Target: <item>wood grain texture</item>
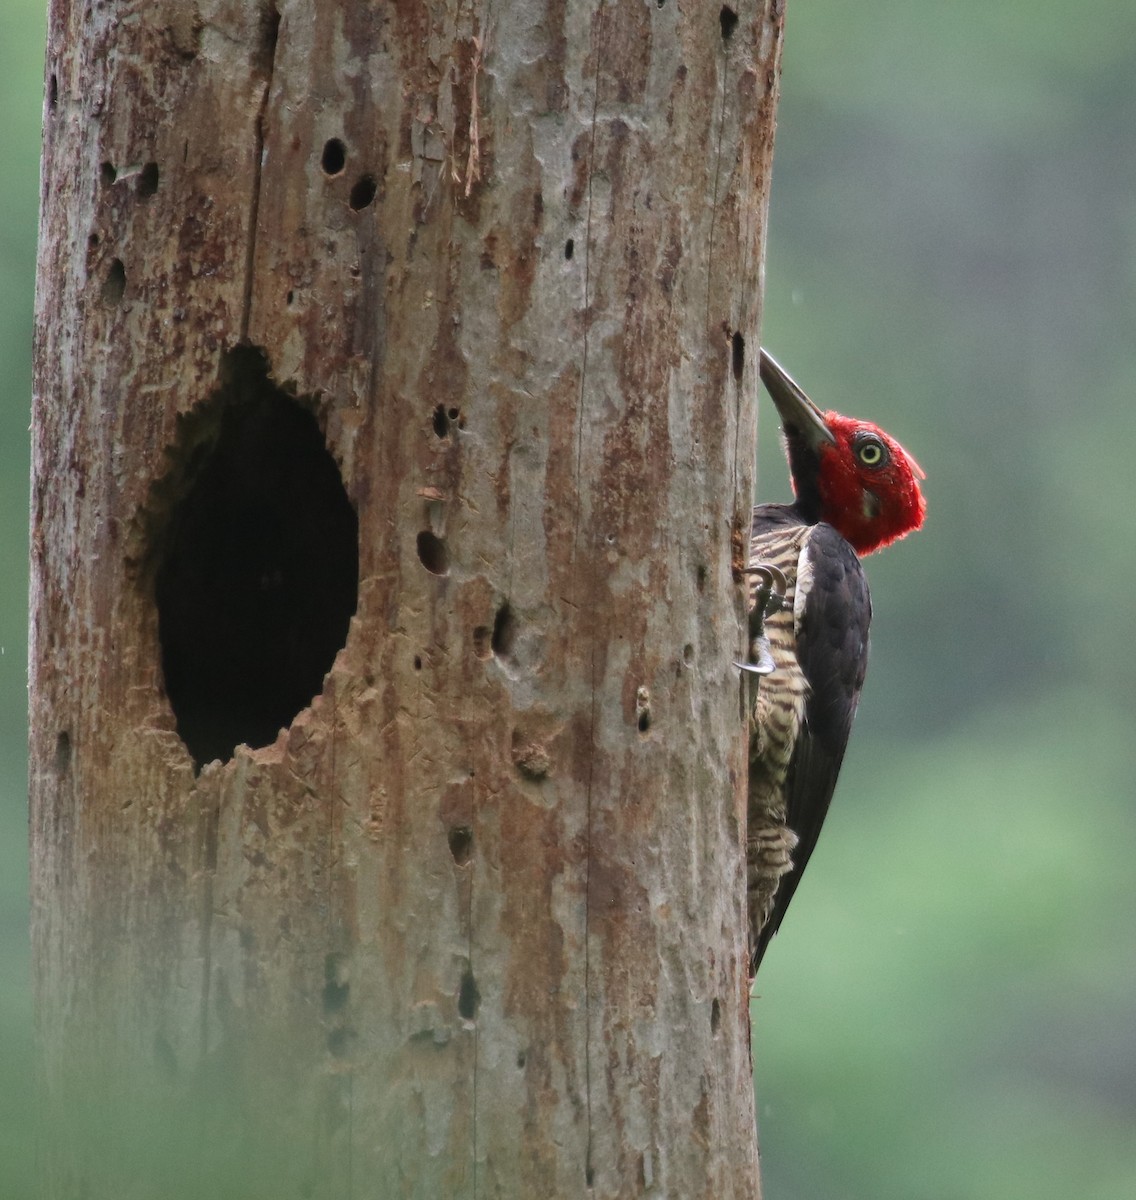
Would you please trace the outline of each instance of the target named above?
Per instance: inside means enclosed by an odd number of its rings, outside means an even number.
[[[744,598],[736,573],[751,511],[761,261],[781,37],[781,0],[742,4],[728,39],[715,6],[646,0],[398,4],[55,1],[50,8],[34,428],[31,739],[33,942],[48,1105],[63,1120],[84,1097],[132,1097],[50,1164],[54,1195],[151,1196],[146,1175],[104,1149],[150,1132],[195,1179],[260,1163],[245,1196],[754,1196],[759,1193],[748,1036],[744,852],[746,746],[735,660],[745,643]],[[243,343],[263,351],[274,381],[314,412],[360,522],[358,610],[320,693],[273,742],[195,771],[164,693],[152,567],[163,493],[184,416],[215,396],[227,355]],[[420,534],[444,547],[444,574],[425,569]]]

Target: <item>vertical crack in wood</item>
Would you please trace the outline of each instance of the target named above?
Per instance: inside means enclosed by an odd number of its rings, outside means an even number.
[[[607,8],[601,0],[596,19],[597,39],[594,88],[589,140],[584,259],[584,301],[579,399],[577,416],[576,477],[576,506],[573,559],[578,562],[582,516],[581,485],[590,320],[590,265],[592,245],[593,185],[596,149],[600,82],[603,69],[603,52],[606,41],[603,27]],[[594,769],[594,754],[589,751],[585,789],[584,974],[585,1111],[587,1123],[585,1181],[590,1191],[594,1181],[593,1155],[591,962],[590,957],[590,917],[592,850],[592,812]],[[595,622],[588,620],[587,625],[590,631],[588,660],[590,699],[588,735],[590,744],[594,744],[597,719],[596,654]],[[589,614],[594,607],[595,563],[590,560],[581,612]]]
[[[261,67],[264,77],[263,89],[254,126],[254,158],[252,168],[253,177],[249,207],[249,216],[240,325],[240,342],[248,342],[254,285],[255,259],[265,143],[265,123],[272,87],[279,28],[281,17],[274,3],[268,3],[261,14],[261,28],[257,31],[260,39]]]

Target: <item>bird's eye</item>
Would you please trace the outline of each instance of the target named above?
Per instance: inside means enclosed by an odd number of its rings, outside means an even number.
[[[887,448],[879,438],[871,434],[865,434],[855,439],[855,451],[858,461],[866,467],[875,469],[884,466],[890,458]]]

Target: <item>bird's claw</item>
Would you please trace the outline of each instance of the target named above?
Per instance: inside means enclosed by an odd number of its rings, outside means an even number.
[[[750,647],[751,661],[745,662],[735,661],[734,666],[744,672],[760,676],[770,675],[776,668],[767,637],[759,636]]]
[[[743,574],[756,577],[758,583],[749,613],[749,625],[750,641],[749,659],[746,663],[736,662],[735,666],[750,674],[762,676],[772,673],[775,667],[768,640],[764,634],[764,621],[766,617],[780,610],[784,604],[787,582],[784,573],[774,565],[767,563],[755,563],[743,569]]]

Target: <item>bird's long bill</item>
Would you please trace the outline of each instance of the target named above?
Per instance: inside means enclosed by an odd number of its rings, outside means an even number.
[[[763,347],[760,352],[760,376],[779,412],[784,427],[791,427],[798,431],[808,445],[815,449],[824,443],[835,444],[835,437],[825,422],[823,414],[793,379]]]

